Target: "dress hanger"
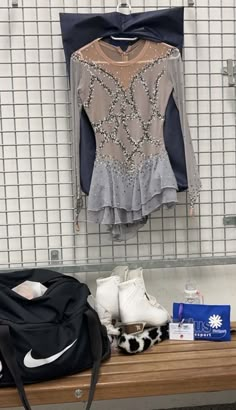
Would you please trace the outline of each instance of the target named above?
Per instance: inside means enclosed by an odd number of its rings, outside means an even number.
[[[111,39],[119,41],[134,41],[138,40],[138,37],[131,37],[133,38],[129,37],[119,37],[111,36],[110,35]]]
[[[124,8],[128,7],[129,8],[129,12],[132,13],[132,8],[129,0],[124,1],[126,2],[122,1],[120,1],[117,5],[117,12],[119,12],[120,8]]]
[[[120,10],[120,8],[128,8],[131,15],[132,11],[132,8],[129,0],[126,0],[126,2],[120,1],[117,5],[117,12],[121,11]],[[110,37],[114,40],[122,41],[135,41],[139,38],[137,37],[131,37],[133,38],[127,37],[120,37],[112,36]]]

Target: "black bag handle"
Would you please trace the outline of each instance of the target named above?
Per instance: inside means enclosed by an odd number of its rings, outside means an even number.
[[[15,350],[13,345],[11,336],[9,326],[5,325],[0,325],[0,350],[3,357],[12,376],[16,385],[22,404],[25,410],[31,410],[31,408],[26,395],[19,368],[17,363]]]
[[[86,410],[90,409],[93,399],[99,375],[99,373],[102,357],[102,348],[103,344],[102,343],[101,324],[97,314],[91,307],[85,313],[88,323],[88,327],[90,343],[92,353],[93,357],[93,364],[91,380],[89,394],[87,403]]]

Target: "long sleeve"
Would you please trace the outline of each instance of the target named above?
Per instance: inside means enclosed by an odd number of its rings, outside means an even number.
[[[73,189],[74,201],[75,219],[75,223],[78,228],[78,217],[80,212],[83,205],[82,194],[80,184],[80,161],[79,159],[80,155],[79,151],[80,141],[80,120],[82,105],[79,94],[78,90],[79,82],[79,73],[78,60],[72,55],[71,59],[70,70],[70,80],[71,102],[72,130],[72,151],[73,177]]]
[[[168,70],[170,78],[173,88],[173,96],[177,107],[179,111],[181,125],[184,143],[185,154],[187,174],[188,184],[188,194],[190,206],[192,209],[198,198],[201,186],[198,170],[191,137],[190,132],[186,111],[186,106],[184,94],[184,84],[183,65],[180,53],[177,49],[175,49],[168,61]]]

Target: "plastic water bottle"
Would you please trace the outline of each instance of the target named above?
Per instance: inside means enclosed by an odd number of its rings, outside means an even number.
[[[184,303],[191,304],[203,304],[204,302],[203,295],[201,295],[201,294],[197,288],[195,283],[190,281],[186,283],[184,291]]]

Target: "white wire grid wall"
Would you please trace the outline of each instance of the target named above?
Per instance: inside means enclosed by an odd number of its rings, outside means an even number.
[[[19,0],[18,8],[13,8],[10,0],[1,0],[0,5],[0,269],[52,265],[51,252],[56,250],[59,257],[56,263],[69,267],[79,264],[84,271],[85,266],[141,261],[158,266],[159,262],[198,260],[232,260],[236,255],[236,227],[223,225],[223,216],[236,215],[235,87],[228,87],[227,78],[222,75],[222,68],[227,59],[235,59],[236,6],[233,0],[195,0],[195,6],[191,7],[179,0],[132,0],[132,13],[185,5],[185,48],[184,52],[186,97],[188,114],[195,151],[197,155],[202,183],[202,190],[194,219],[189,217],[185,193],[179,194],[179,202],[175,210],[162,210],[153,214],[146,225],[135,238],[124,243],[112,243],[105,229],[97,225],[81,223],[79,234],[74,232],[73,217],[71,151],[70,98],[59,21],[59,12],[115,12],[117,2],[112,0]],[[81,219],[86,218],[86,209],[83,209]]]

